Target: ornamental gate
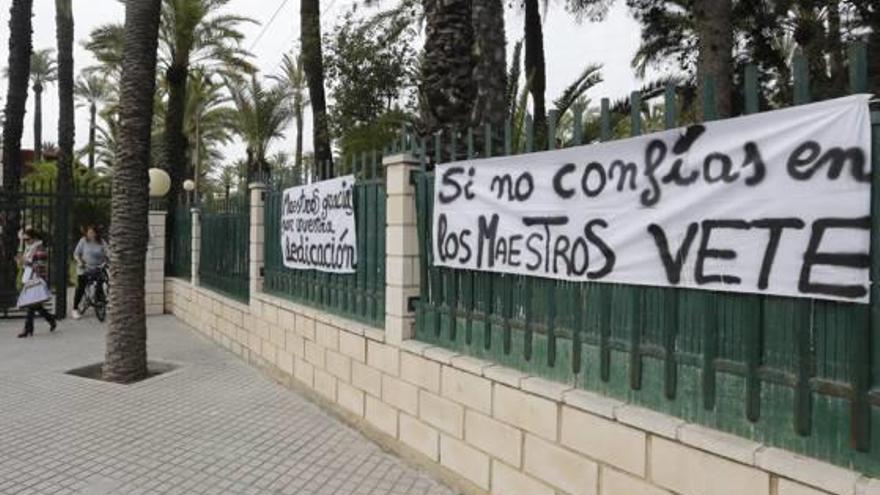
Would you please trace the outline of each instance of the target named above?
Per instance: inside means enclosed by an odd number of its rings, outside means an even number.
[[[110,201],[110,189],[105,180],[75,180],[74,189],[69,198],[69,207],[63,208],[65,198],[58,191],[54,180],[25,180],[20,189],[13,192],[0,189],[0,319],[23,315],[16,308],[17,297],[21,285],[20,276],[21,271],[14,259],[22,253],[21,232],[26,228],[33,228],[39,233],[49,252],[49,282],[55,297],[47,305],[60,319],[66,315],[67,293],[74,279],[70,261],[73,249],[83,226],[90,224],[99,225],[105,232],[109,223]]]

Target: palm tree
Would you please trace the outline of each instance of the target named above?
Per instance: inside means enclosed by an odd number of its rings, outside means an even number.
[[[175,201],[182,185],[183,178],[189,176],[186,155],[188,144],[184,129],[185,124],[187,97],[187,87],[191,65],[211,66],[222,74],[235,72],[240,69],[249,71],[253,69],[246,60],[248,55],[240,45],[245,36],[237,29],[241,23],[252,22],[249,18],[218,13],[230,0],[163,0],[161,32],[160,37],[162,44],[162,62],[165,68],[165,81],[168,93],[167,111],[165,115],[165,162],[172,179],[171,199]]]
[[[225,90],[225,84],[213,81],[201,67],[191,71],[187,94],[187,103],[185,109],[185,125],[184,132],[191,145],[193,169],[193,177],[196,182],[196,191],[200,191],[199,182],[211,173],[210,164],[215,163],[224,157],[219,147],[231,143],[238,116],[234,108],[228,105],[230,99]]]
[[[505,98],[508,83],[506,69],[506,45],[504,19],[504,6],[502,0],[473,0],[473,27],[474,25],[476,64],[474,70],[474,78],[477,89],[477,103],[475,107],[473,121],[477,123],[490,123],[498,126],[504,122],[507,108]]]
[[[10,28],[8,70],[8,81],[3,131],[2,154],[3,166],[1,183],[4,192],[15,193],[20,189],[20,179],[23,166],[21,156],[21,139],[28,92],[28,85],[32,47],[32,0],[13,0],[10,13]],[[14,266],[14,259],[17,249],[20,219],[17,208],[5,212],[6,217],[3,221],[2,240],[0,247],[0,262],[7,266]],[[4,277],[0,282],[1,287],[15,287],[15,270],[3,270]]]
[[[34,104],[34,145],[35,161],[42,161],[42,93],[46,85],[57,80],[57,67],[53,56],[54,50],[50,48],[46,48],[34,52],[31,58],[30,77],[32,82],[35,99]]]
[[[732,16],[732,0],[695,0],[693,10],[698,41],[697,82],[698,94],[702,95],[706,81],[710,78],[714,81],[716,94],[715,101],[718,117],[726,117],[731,115],[732,105],[732,91],[733,51],[734,38]],[[697,104],[702,107],[703,100],[701,97]]]
[[[308,92],[308,85],[303,67],[301,55],[295,57],[290,54],[285,54],[282,60],[281,69],[281,74],[277,76],[269,76],[278,81],[287,89],[297,131],[295,141],[294,167],[298,169],[302,168],[303,140],[303,117],[305,106],[309,103]]]
[[[321,44],[320,19],[320,11],[319,0],[300,0],[300,33],[302,65],[308,82],[313,124],[313,145],[316,163],[327,165],[320,170],[320,178],[325,179],[333,176],[332,154],[330,144],[330,136],[326,105],[324,82],[324,71]]]
[[[128,383],[145,378],[148,372],[147,365],[145,303],[145,266],[148,235],[148,168],[150,164],[150,152],[161,0],[126,1],[126,12],[120,108],[121,141],[120,158],[112,177],[112,207],[110,233],[110,248],[115,257],[110,272],[115,286],[109,297],[109,313],[103,379],[111,382]]]
[[[228,201],[231,190],[237,183],[239,176],[239,171],[237,166],[233,165],[225,165],[221,170],[219,178],[219,183],[224,192],[224,199]]]
[[[119,131],[120,125],[115,113],[106,110],[99,113],[99,116],[103,122],[96,125],[96,138],[94,147],[96,156],[96,161],[108,168],[114,168],[119,161],[120,139]]]
[[[242,86],[230,84],[229,91],[238,113],[238,124],[237,129],[247,146],[249,156],[248,169],[248,177],[253,177],[257,174],[269,172],[270,165],[267,159],[268,148],[273,140],[283,137],[284,129],[294,115],[291,108],[287,103],[287,89],[279,85],[267,89],[263,87],[256,76],[252,76],[250,85]]]
[[[425,20],[425,40],[420,89],[422,122],[426,133],[432,133],[442,129],[454,127],[463,129],[472,124],[471,120],[477,92],[474,73],[473,43],[474,39],[471,4],[470,0],[424,0]]]
[[[95,167],[97,119],[98,105],[106,101],[109,97],[110,89],[104,78],[92,72],[88,72],[80,76],[75,86],[75,95],[89,108],[90,116],[89,138],[88,151],[88,165],[91,170]]]
[[[58,190],[60,194],[56,227],[56,240],[61,242],[61,253],[67,253],[67,242],[70,238],[69,233],[71,202],[74,143],[75,135],[74,84],[74,62],[73,55],[74,33],[74,23],[71,0],[56,0],[56,34],[58,49],[58,65],[57,69],[59,104],[58,137],[59,148],[58,165]],[[56,306],[56,315],[65,317],[67,305],[67,280],[59,276]],[[57,273],[68,273],[68,257],[63,255],[54,257],[57,264]]]
[[[536,142],[539,149],[546,145],[546,136],[547,128],[545,98],[546,84],[546,70],[544,53],[542,20],[539,5],[539,0],[524,0],[524,12],[525,70],[526,77],[529,82],[529,88],[532,98],[532,110],[534,117],[534,123]]]
[[[86,69],[87,72],[96,72],[108,79],[111,87],[117,87],[121,79],[123,57],[124,25],[119,23],[108,23],[93,29],[87,41],[82,44],[90,52],[100,64]]]

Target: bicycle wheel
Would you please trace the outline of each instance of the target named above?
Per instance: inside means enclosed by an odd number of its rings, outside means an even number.
[[[106,318],[106,306],[107,308],[106,302],[101,301],[95,304],[95,313],[97,318],[100,322],[104,322]]]
[[[90,283],[86,288],[83,295],[79,305],[78,310],[81,315],[84,315],[93,304],[94,289]]]

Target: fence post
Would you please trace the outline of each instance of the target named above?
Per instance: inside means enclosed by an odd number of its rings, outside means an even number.
[[[267,187],[262,181],[249,184],[250,198],[249,258],[249,292],[251,296],[251,301],[254,301],[253,296],[263,290],[264,247],[265,235],[264,219],[265,215],[265,198]]]
[[[146,265],[145,296],[146,315],[159,315],[164,314],[164,304],[165,296],[164,292],[165,246],[165,229],[167,212],[163,210],[150,210],[149,215],[149,238]]]
[[[201,221],[200,209],[194,206],[191,210],[192,219],[191,224],[191,272],[190,276],[192,286],[199,286],[199,272],[200,260],[201,238]]]
[[[387,219],[386,234],[386,295],[385,337],[388,342],[397,343],[413,338],[415,314],[411,299],[419,296],[419,254],[416,217],[415,189],[411,179],[420,162],[410,154],[397,154],[383,158],[385,170],[387,199],[386,210]]]

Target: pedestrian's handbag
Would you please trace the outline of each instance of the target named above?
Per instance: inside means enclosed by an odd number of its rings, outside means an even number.
[[[27,281],[25,281],[17,302],[17,307],[20,309],[41,304],[49,300],[52,296],[46,283],[42,278],[32,272],[31,275]]]

